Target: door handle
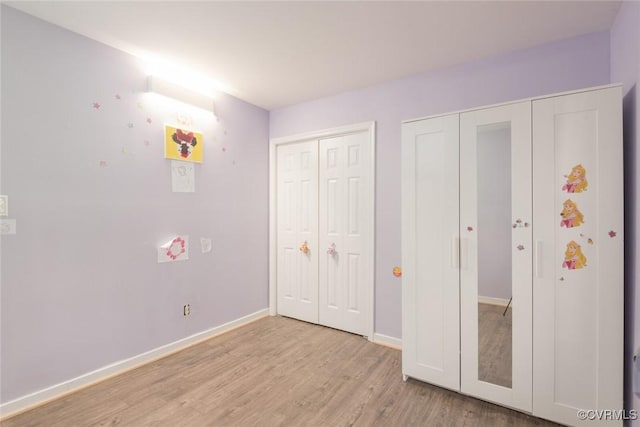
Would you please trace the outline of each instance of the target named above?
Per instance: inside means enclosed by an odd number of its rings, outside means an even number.
[[[538,239],[535,243],[535,253],[534,255],[535,259],[534,266],[535,273],[535,277],[540,278],[542,277],[543,273],[542,263],[541,260],[543,253],[543,242],[539,240]]]
[[[337,253],[336,248],[336,244],[334,243],[332,243],[327,250],[327,254],[332,255],[330,256],[335,256]]]
[[[458,236],[454,235],[451,239],[450,250],[451,250],[450,257],[450,265],[452,269],[458,269],[460,266],[460,240]]]

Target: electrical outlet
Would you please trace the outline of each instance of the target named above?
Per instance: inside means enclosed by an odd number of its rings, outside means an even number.
[[[183,306],[183,316],[186,316],[190,315],[190,304],[187,304]]]

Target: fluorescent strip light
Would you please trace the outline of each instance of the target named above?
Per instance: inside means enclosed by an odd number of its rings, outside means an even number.
[[[214,103],[212,98],[179,85],[150,74],[147,78],[147,92],[152,92],[175,99],[180,101],[209,111],[214,112]]]

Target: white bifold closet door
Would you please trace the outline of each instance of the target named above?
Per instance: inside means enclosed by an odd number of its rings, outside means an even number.
[[[368,312],[367,307],[370,299],[369,280],[369,249],[372,244],[368,232],[371,222],[368,206],[369,199],[369,137],[366,131],[319,140],[320,157],[319,162],[319,245],[319,323],[328,326],[363,335],[368,335]]]
[[[531,411],[532,329],[532,248],[531,103],[526,101],[460,113],[460,254],[461,264],[460,290],[461,392],[525,411]]]
[[[620,411],[623,406],[623,281],[624,277],[623,248],[623,179],[621,90],[619,86],[537,100],[533,102],[534,231],[535,237],[533,318],[534,328],[533,413],[539,416],[570,425],[622,425],[621,413],[606,415],[606,411]],[[577,418],[578,409],[600,411],[596,420]]]
[[[402,132],[402,245],[403,284],[402,301],[403,310],[402,329],[403,336],[402,367],[404,378],[412,377],[454,390],[460,390],[459,273],[459,200],[458,187],[459,181],[458,152],[459,120],[456,114],[403,124]]]
[[[277,145],[277,310],[279,314],[367,336],[370,334],[372,286],[371,267],[373,252],[372,219],[371,131],[359,131],[333,137]]]
[[[277,150],[277,285],[277,297],[278,313],[313,323],[318,323],[318,157],[317,140],[279,146]]]

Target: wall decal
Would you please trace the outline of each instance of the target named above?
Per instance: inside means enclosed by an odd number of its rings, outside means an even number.
[[[612,231],[609,231],[608,235],[612,238],[616,237],[617,233],[615,231],[611,230]]]
[[[524,249],[526,248],[521,244],[516,247],[519,251],[525,250]]]
[[[16,234],[16,219],[0,219],[0,235],[12,235]]]
[[[466,228],[468,232],[472,232],[473,231],[473,227],[469,226],[466,227],[468,228]]]
[[[104,168],[108,167],[107,166],[107,161],[102,160],[100,161],[99,162],[99,167]]]
[[[587,264],[587,260],[585,256],[582,252],[581,246],[576,242],[572,240],[567,245],[565,253],[565,258],[562,267],[571,270],[584,268]]]
[[[565,184],[563,185],[562,190],[571,193],[580,193],[587,190],[588,182],[586,178],[586,170],[580,163],[572,168],[570,175],[564,175],[567,179]]]
[[[132,128],[134,127],[134,124],[130,122],[128,124],[127,122],[127,127],[131,129]]]
[[[392,271],[394,276],[397,277],[401,277],[402,275],[402,271],[400,267],[396,266],[395,266]]]
[[[92,106],[94,109],[98,109],[102,106],[97,102],[93,102]]]
[[[116,94],[114,95],[115,99],[120,100],[121,100],[121,96],[118,94]]]
[[[188,260],[188,236],[178,236],[163,245],[158,249],[158,263],[159,263]]]
[[[562,218],[560,223],[561,227],[571,228],[580,226],[584,221],[584,216],[578,208],[577,204],[573,201],[571,199],[567,199],[563,204],[563,209],[560,214]]]
[[[212,248],[212,239],[210,238],[206,238],[202,237],[200,238],[201,244],[201,252],[203,253],[207,253],[211,252]]]
[[[0,195],[0,216],[8,216],[8,195]]]
[[[195,162],[202,162],[203,158],[203,139],[202,134],[193,131],[165,125],[165,158]]]
[[[172,185],[172,192],[195,192],[195,169],[193,163],[174,160],[171,161]]]
[[[146,122],[150,124],[152,123],[152,119],[149,117],[147,117],[146,120]]]

